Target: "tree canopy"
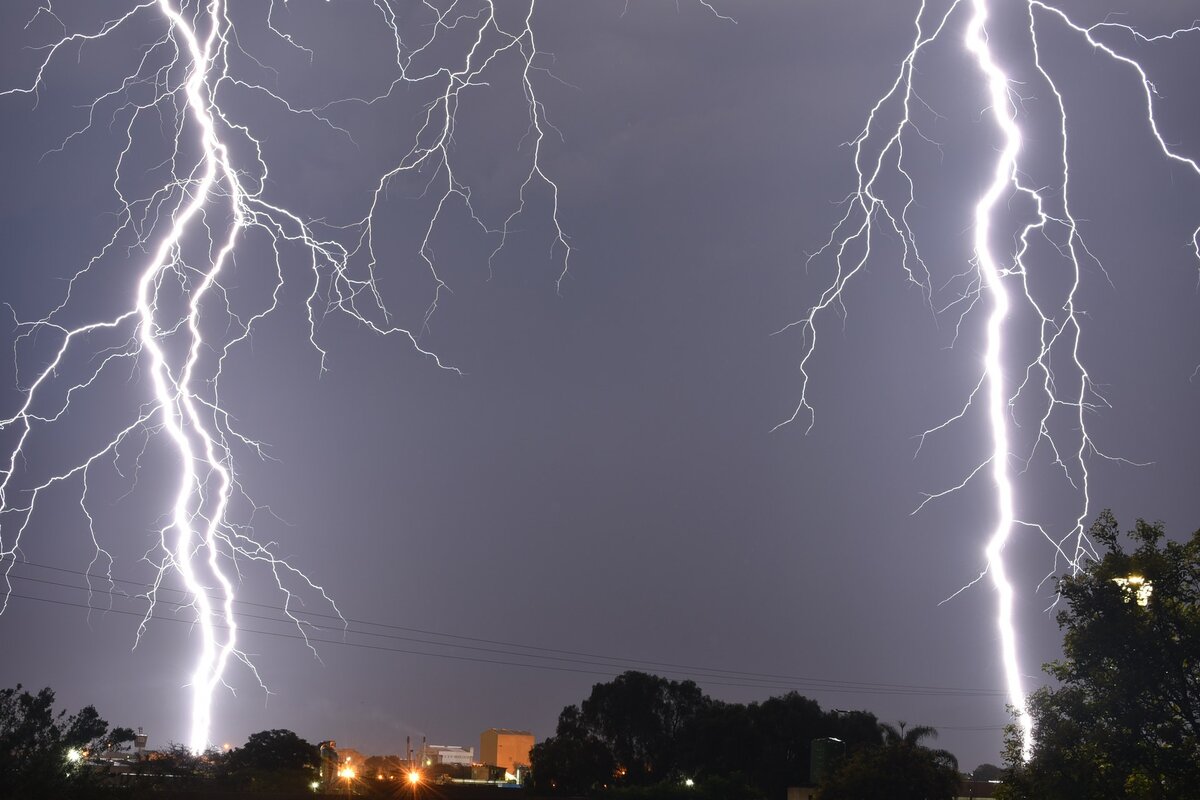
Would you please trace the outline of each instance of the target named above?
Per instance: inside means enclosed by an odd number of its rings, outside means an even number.
[[[999,781],[1004,777],[1005,773],[1003,768],[995,764],[989,762],[985,762],[976,767],[970,774],[971,779],[977,781]]]
[[[90,704],[69,717],[66,711],[54,711],[55,694],[48,686],[32,695],[19,684],[14,688],[0,689],[0,795],[6,798],[65,797],[78,790],[82,775],[68,756],[71,751],[95,750],[133,737],[130,729],[116,729],[108,737],[108,724]]]
[[[936,738],[938,732],[930,726],[915,726],[909,729],[902,721],[898,727],[881,723],[882,742],[878,746],[862,748],[852,755],[823,783],[817,796],[821,800],[861,800],[865,798],[886,797],[890,800],[954,800],[959,783],[957,760],[948,751],[929,748],[923,744],[924,740]]]
[[[300,737],[292,731],[283,729],[273,729],[251,734],[243,746],[232,751],[229,755],[230,766],[234,768],[246,767],[267,770],[301,769],[315,766],[319,760],[318,748]]]
[[[1088,571],[1059,579],[1059,588],[1065,607],[1056,617],[1064,633],[1064,658],[1045,667],[1060,685],[1034,691],[1027,704],[1036,732],[1030,761],[1020,764],[1021,734],[1011,726],[1007,738],[1007,797],[1081,800],[1123,798],[1154,800],[1195,796],[1200,790],[1200,530],[1185,542],[1167,541],[1163,526],[1139,520],[1123,537],[1111,512],[1104,511],[1090,528],[1090,537],[1104,554]]]
[[[566,707],[560,715],[556,735],[535,746],[532,755],[533,774],[539,790],[578,793],[600,788],[680,785],[689,778],[699,785],[719,785],[722,796],[775,796],[787,787],[808,784],[812,740],[836,736],[852,750],[880,741],[876,718],[867,712],[824,712],[817,703],[794,692],[749,705],[722,702],[708,697],[691,681],[675,681],[631,670],[607,683],[596,684],[584,702]]]
[[[228,776],[238,783],[247,784],[255,788],[285,789],[303,788],[316,777],[319,764],[319,751],[317,746],[306,741],[290,730],[272,729],[251,734],[244,745],[231,751],[225,760],[225,770]]]

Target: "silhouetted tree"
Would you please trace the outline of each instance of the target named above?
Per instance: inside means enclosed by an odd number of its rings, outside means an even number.
[[[828,737],[827,717],[816,702],[795,692],[790,692],[780,697],[772,697],[761,703],[750,705],[751,720],[757,733],[757,754],[754,772],[759,784],[776,795],[789,785],[801,785],[809,783],[809,770],[813,739]]]
[[[587,792],[613,781],[616,764],[607,743],[591,732],[582,721],[579,707],[571,704],[560,713],[555,736],[535,745],[531,752],[531,760],[534,788],[540,792],[574,794]]]
[[[907,729],[902,721],[898,728],[887,724],[881,724],[882,743],[876,746],[863,748],[852,754],[830,777],[820,789],[817,796],[821,800],[863,800],[867,798],[885,797],[891,800],[952,800],[960,783],[956,759],[948,751],[929,748],[922,744],[923,740],[937,737],[937,730],[928,726],[917,726]]]
[[[258,789],[281,790],[304,788],[316,777],[319,766],[319,751],[317,746],[306,741],[290,730],[274,729],[251,734],[245,745],[230,752],[226,759],[226,767],[229,775],[234,781]]]
[[[630,670],[610,682],[595,685],[590,696],[581,705],[580,724],[607,744],[625,783],[636,785],[654,783],[674,776],[679,771],[681,734],[705,705],[704,695],[693,681],[680,682]]]
[[[988,763],[983,763],[976,767],[970,774],[971,779],[978,781],[992,781],[1001,780],[1004,776],[1005,772],[1004,768],[994,764]]]
[[[958,767],[957,758],[947,750],[926,747],[922,742],[927,739],[936,739],[938,735],[937,730],[930,726],[915,726],[909,729],[904,721],[900,721],[898,726],[893,726],[887,723],[880,723],[879,727],[883,735],[884,745],[904,746],[928,752],[934,761],[957,772]]]
[[[711,789],[731,797],[751,786],[758,795],[779,796],[787,786],[808,784],[812,740],[837,736],[851,750],[880,741],[876,717],[866,712],[822,712],[817,703],[794,692],[746,706],[709,699],[692,682],[678,682],[630,671],[609,683],[595,685],[588,699],[578,706],[567,706],[560,716],[556,735],[535,747],[532,756],[535,786],[539,791],[586,792],[601,787],[657,786],[661,793],[694,779],[696,797]]]
[[[21,798],[70,797],[83,790],[87,776],[78,759],[68,759],[70,751],[96,750],[108,730],[107,722],[101,718],[93,706],[86,706],[74,715],[67,716],[66,711],[54,712],[54,692],[47,687],[32,695],[19,684],[14,688],[0,689],[0,797],[17,800]]]
[[[612,782],[618,785],[648,785],[678,776],[685,759],[686,730],[709,701],[694,682],[680,682],[629,670],[610,682],[595,684],[588,698],[579,706],[569,706],[561,713],[556,735],[535,749],[532,755],[534,776],[539,787],[554,786],[579,790]]]
[[[758,757],[759,735],[751,706],[708,699],[704,707],[684,731],[682,768],[688,778],[699,779],[752,771]]]
[[[1007,784],[1004,791],[1009,798],[1090,800],[1094,798],[1144,798],[1151,800],[1197,796],[1200,791],[1200,530],[1184,543],[1165,541],[1164,526],[1140,521],[1123,537],[1111,512],[1105,510],[1091,527],[1088,535],[1105,555],[1085,572],[1061,578],[1058,585],[1065,607],[1056,617],[1064,633],[1064,658],[1045,667],[1060,685],[1034,691],[1027,704],[1036,731],[1030,762],[1022,765],[1020,732],[1011,725],[1006,738]],[[1121,544],[1125,538],[1135,545],[1127,554]]]
[[[746,706],[709,700],[688,731],[685,763],[694,777],[740,776],[768,796],[780,795],[789,787],[811,784],[810,768],[813,740],[833,737],[840,740],[847,753],[880,741],[877,717],[867,712],[822,711],[816,702],[794,692]]]

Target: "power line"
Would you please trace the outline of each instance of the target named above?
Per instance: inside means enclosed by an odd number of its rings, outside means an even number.
[[[304,611],[300,615],[388,629],[534,651],[562,654],[619,663],[598,665],[609,667],[637,664],[681,670],[689,674],[710,673],[709,677],[743,679],[758,681],[791,682],[802,684],[807,687],[813,684],[828,684],[842,688],[861,688],[865,690],[890,689],[909,691],[917,693],[961,694],[983,696],[1001,696],[1004,692],[995,690],[872,682],[863,682],[733,670],[605,655],[581,651],[568,650],[466,636],[375,621]],[[151,584],[29,562],[20,562],[32,566],[146,588],[151,588]],[[462,649],[476,649],[521,657],[550,658],[532,653],[514,653],[506,651],[494,651],[449,643],[399,637],[384,637],[443,647],[454,647]],[[278,606],[235,599],[234,603],[278,610]],[[366,631],[354,631],[364,635],[379,636],[385,635]],[[593,660],[580,663],[597,665]],[[273,619],[280,622],[293,622],[289,620]],[[180,589],[167,590],[182,593]]]
[[[520,658],[530,658],[622,671],[632,665],[646,665],[670,668],[660,671],[692,678],[709,685],[777,689],[798,689],[845,693],[946,696],[1000,696],[1002,691],[947,687],[848,681],[732,670],[619,657],[465,636],[374,621],[342,617],[305,611],[296,615],[306,624],[313,624],[304,616],[333,620],[347,626],[343,633]],[[339,644],[430,657],[439,657],[599,675],[614,675],[619,673],[471,657],[306,637],[314,643]],[[580,658],[501,650],[473,645],[434,641],[410,637],[348,628],[349,623],[507,647],[576,656]],[[18,562],[24,565],[149,589],[151,584],[31,562]],[[17,579],[80,591],[130,598],[125,593],[61,583],[23,575],[12,575]],[[297,624],[295,620],[251,614],[239,610],[239,617],[277,623]],[[305,640],[305,634],[282,634],[277,632],[243,629],[248,633]],[[93,606],[13,594],[23,599],[39,600],[95,610]],[[280,610],[277,606],[238,599],[237,604]],[[142,617],[145,613],[108,609],[114,612]],[[181,609],[190,604],[158,600]],[[159,591],[183,592],[167,587],[160,587]]]
[[[303,641],[307,643],[350,647],[377,651],[498,665],[610,677],[619,676],[619,672],[580,669],[543,664],[516,662],[445,653],[434,653],[355,642],[306,637],[300,634],[268,631],[238,627],[238,633],[251,634]],[[712,680],[707,676],[695,676],[697,683],[709,686],[748,688],[769,688],[789,690],[797,688],[805,688],[809,691],[851,694],[918,694],[922,693],[873,689],[822,687],[801,687],[782,685],[735,683]],[[11,593],[10,598],[92,610],[97,610],[87,604]],[[113,613],[143,618],[143,613],[118,609],[103,609],[104,613]],[[186,620],[159,616],[160,620],[189,625],[194,624]],[[158,601],[176,606],[176,610],[189,606],[166,601]],[[228,630],[228,626],[213,624],[214,629]]]

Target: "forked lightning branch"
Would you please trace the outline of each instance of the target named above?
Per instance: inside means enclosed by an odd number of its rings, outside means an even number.
[[[1047,578],[1064,566],[1077,573],[1096,556],[1084,528],[1093,513],[1089,469],[1095,459],[1125,461],[1102,451],[1089,430],[1089,415],[1107,404],[1084,357],[1086,309],[1080,306],[1080,289],[1089,266],[1102,273],[1105,267],[1087,245],[1074,206],[1071,124],[1066,97],[1078,88],[1056,77],[1043,54],[1047,36],[1071,36],[1128,72],[1134,101],[1144,115],[1144,144],[1195,178],[1200,178],[1198,162],[1170,143],[1155,117],[1159,99],[1152,77],[1130,51],[1200,34],[1200,24],[1150,35],[1114,18],[1091,24],[1077,23],[1059,8],[1039,0],[1018,3],[960,0],[938,3],[922,1],[913,21],[911,45],[887,91],[870,108],[864,128],[850,143],[857,181],[829,238],[808,260],[811,269],[826,268],[833,275],[816,304],[783,331],[798,328],[803,334],[800,401],[786,423],[815,424],[815,410],[809,401],[810,368],[829,315],[847,310],[846,290],[886,241],[899,241],[899,266],[937,315],[949,317],[956,339],[966,326],[978,325],[984,342],[975,385],[958,412],[921,434],[920,441],[976,420],[989,439],[977,445],[977,465],[950,487],[927,495],[917,509],[981,480],[989,482],[994,526],[980,537],[982,572],[969,586],[989,577],[996,596],[996,630],[1008,697],[1023,734],[1024,755],[1028,756],[1036,733],[1025,710],[1023,675],[1037,668],[1021,662],[1014,612],[1014,587],[1004,550],[1018,532],[1028,530],[1045,538],[1055,558]],[[972,57],[995,143],[987,165],[988,179],[974,200],[970,264],[958,274],[952,298],[942,305],[912,219],[919,191],[936,192],[927,178],[910,166],[914,149],[939,145],[924,134],[917,119],[937,112],[922,101],[923,68],[933,45],[956,38]],[[1057,531],[1022,514],[1016,478],[1041,450],[1079,498],[1073,527]],[[1048,108],[1057,137],[1055,165],[1049,176],[1026,150],[1024,129]],[[1013,442],[1017,426],[1013,409],[1021,402],[1039,407],[1034,439],[1028,450],[1019,451]],[[1015,326],[1017,306],[1033,312],[1036,352],[1027,363],[1014,362],[1011,344],[1031,333]],[[1064,268],[1071,276],[1065,292],[1040,290],[1039,275]],[[1023,49],[1001,52],[996,31],[1023,31]],[[1011,231],[1001,226],[1021,200],[1031,210],[1027,221]],[[1028,52],[1019,80],[1004,66],[1018,60]],[[1200,260],[1200,228],[1196,228],[1188,245]],[[1029,95],[1046,95],[1049,103],[1024,103]]]
[[[441,369],[456,370],[421,345],[417,331],[394,324],[377,278],[396,266],[377,249],[380,206],[396,178],[415,175],[434,204],[416,254],[432,286],[426,322],[445,288],[431,242],[439,226],[462,223],[480,229],[500,252],[534,190],[550,196],[551,252],[565,276],[572,250],[559,220],[558,188],[543,169],[542,146],[551,129],[535,87],[550,65],[538,49],[531,23],[537,4],[424,3],[405,28],[390,2],[374,2],[375,23],[393,44],[392,74],[373,95],[327,99],[311,106],[237,73],[236,63],[263,65],[244,48],[249,27],[309,56],[313,53],[286,27],[287,4],[243,4],[214,0],[151,0],[89,31],[70,32],[67,10],[46,2],[28,23],[27,30],[68,30],[41,49],[39,65],[26,84],[0,93],[3,103],[35,108],[54,99],[45,76],[62,62],[100,58],[130,29],[156,31],[130,75],[121,75],[81,112],[79,128],[64,133],[59,151],[100,126],[119,131],[122,139],[111,157],[116,224],[107,243],[74,275],[61,302],[42,317],[18,320],[15,348],[22,399],[0,421],[8,448],[0,475],[0,559],[6,584],[3,609],[11,596],[10,570],[21,557],[23,537],[39,534],[37,514],[57,495],[74,496],[94,548],[93,569],[112,576],[107,532],[94,525],[89,481],[100,471],[114,470],[135,486],[149,438],[165,443],[174,463],[173,490],[160,500],[161,521],[146,557],[157,570],[137,639],[155,614],[158,592],[174,573],[186,587],[201,645],[189,677],[191,720],[187,743],[196,752],[209,746],[214,697],[234,659],[257,671],[239,644],[235,597],[248,565],[257,565],[282,595],[282,609],[303,635],[311,628],[295,610],[306,595],[338,609],[323,589],[269,544],[256,541],[250,522],[258,508],[239,479],[239,463],[265,454],[261,443],[238,427],[221,391],[229,359],[248,348],[255,330],[278,311],[285,284],[302,269],[309,342],[326,368],[318,326],[329,314],[343,314],[380,335],[398,337]],[[312,221],[271,196],[271,161],[261,133],[229,111],[233,95],[250,95],[295,117],[297,125],[319,125],[354,141],[337,119],[341,109],[386,105],[414,84],[433,91],[409,148],[378,177],[358,219]],[[476,211],[453,154],[459,107],[475,94],[504,83],[517,87],[528,126],[515,158],[522,161],[507,212],[491,220]],[[119,370],[143,376],[138,385],[146,392],[97,448],[77,454],[66,468],[39,472],[27,459],[72,414],[87,414],[98,387]],[[257,239],[274,258],[253,265],[276,284],[267,302],[247,312],[226,278],[238,254]],[[125,308],[107,317],[89,309],[86,285],[99,272],[124,276]],[[148,194],[130,195],[136,176],[159,174],[164,166],[153,159],[166,141],[168,176]]]
[[[31,75],[0,93],[0,103],[33,111],[56,98],[46,75],[76,60],[83,65],[131,31],[154,31],[134,66],[79,110],[79,121],[52,150],[66,150],[99,126],[117,133],[118,145],[111,154],[114,225],[109,239],[77,270],[56,306],[27,318],[18,309],[15,347],[20,393],[16,408],[0,409],[4,447],[0,469],[0,561],[7,582],[25,537],[39,535],[39,513],[56,498],[72,497],[93,548],[93,570],[110,573],[109,532],[93,523],[91,486],[97,473],[132,463],[121,475],[133,486],[149,439],[171,453],[171,490],[156,507],[159,521],[146,556],[156,571],[138,638],[154,616],[158,589],[175,574],[187,588],[201,644],[189,677],[192,750],[209,746],[214,697],[233,660],[255,669],[239,643],[234,601],[247,563],[268,572],[287,615],[303,634],[308,630],[295,605],[303,596],[337,607],[314,580],[254,538],[252,490],[242,485],[239,465],[265,453],[252,432],[241,430],[221,391],[229,363],[249,348],[254,331],[279,312],[285,284],[301,284],[309,343],[326,366],[320,323],[338,313],[422,353],[434,368],[456,369],[421,344],[420,327],[397,325],[385,302],[381,276],[396,266],[380,250],[381,210],[395,181],[415,178],[434,201],[414,254],[432,286],[427,313],[434,312],[445,288],[432,242],[443,225],[470,226],[502,250],[538,192],[562,279],[573,252],[559,215],[559,188],[545,169],[544,146],[557,134],[536,91],[552,65],[535,37],[537,0],[413,3],[408,18],[389,0],[375,0],[370,11],[392,45],[389,79],[360,97],[294,98],[238,72],[238,64],[257,63],[246,27],[309,56],[313,51],[287,26],[287,3],[241,4],[224,0],[150,0],[87,30],[74,31],[69,13],[46,0],[29,22],[30,35],[48,30]],[[1116,20],[1081,23],[1041,0],[920,2],[897,75],[867,113],[865,127],[849,144],[857,178],[840,219],[809,262],[833,275],[818,301],[790,327],[802,331],[799,404],[789,422],[814,423],[809,387],[819,335],[846,304],[846,290],[889,238],[902,246],[898,266],[957,331],[977,324],[985,344],[974,387],[955,414],[924,433],[921,441],[978,417],[988,433],[973,468],[925,502],[985,480],[992,498],[992,528],[978,534],[982,570],[996,591],[998,645],[1011,706],[1022,712],[1025,690],[1004,549],[1018,531],[1045,537],[1057,568],[1085,569],[1094,554],[1083,528],[1090,515],[1089,468],[1105,456],[1088,431],[1088,414],[1105,403],[1084,356],[1085,320],[1078,292],[1088,264],[1096,264],[1073,208],[1071,124],[1065,99],[1072,90],[1041,57],[1046,36],[1072,36],[1129,73],[1145,118],[1146,144],[1197,179],[1200,167],[1159,128],[1154,79],[1132,54],[1200,32],[1197,26],[1149,34]],[[911,167],[906,149],[925,139],[918,125],[923,62],[934,44],[954,39],[975,62],[974,82],[996,141],[974,206],[971,262],[961,270],[961,292],[942,308],[911,215],[925,178]],[[418,132],[367,192],[360,215],[344,220],[310,219],[271,194],[272,147],[230,100],[250,96],[305,124],[354,141],[342,111],[391,104],[413,86],[435,89],[418,114]],[[516,89],[527,125],[508,209],[494,218],[478,211],[454,150],[461,104],[503,82]],[[1070,530],[1054,530],[1024,516],[1014,472],[1034,454],[1014,451],[1012,406],[1031,399],[1043,410],[1035,442],[1078,493],[1078,513]],[[142,393],[96,447],[75,455],[66,467],[45,469],[36,457],[73,414],[84,414],[113,373],[136,374]],[[1027,165],[1025,93],[1032,77],[1046,96],[1058,137],[1053,179]],[[243,255],[276,289],[248,312],[227,275],[249,247],[273,254],[266,262]],[[1039,347],[1029,363],[1012,363],[1015,309],[1032,310]],[[1036,288],[1047,243],[1074,275],[1066,291],[1045,296]],[[100,271],[126,292],[119,311],[92,310],[86,288]],[[992,29],[1022,30],[1026,47],[1017,54],[1001,53]],[[1015,197],[1034,210],[1017,230],[1004,230],[1005,210]],[[1019,82],[1005,65],[1028,52]],[[132,176],[165,175],[147,190]],[[1027,751],[1035,734],[1022,714]],[[1189,245],[1200,259],[1200,228]],[[700,1],[716,18],[727,19],[712,3]],[[899,200],[886,186],[906,187]],[[1055,424],[1065,412],[1075,424]]]

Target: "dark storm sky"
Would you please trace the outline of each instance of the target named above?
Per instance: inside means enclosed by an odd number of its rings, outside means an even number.
[[[956,412],[975,382],[981,344],[977,316],[952,350],[949,320],[934,320],[886,245],[848,292],[845,326],[829,317],[812,370],[817,424],[770,431],[798,402],[800,339],[770,334],[798,317],[819,294],[826,273],[804,270],[804,256],[825,241],[853,178],[846,147],[908,48],[915,1],[719,3],[739,24],[726,24],[690,3],[544,2],[534,21],[560,83],[540,75],[536,87],[563,139],[548,140],[543,165],[560,187],[561,221],[577,251],[558,295],[545,192],[538,192],[489,279],[486,256],[493,245],[453,209],[433,238],[449,287],[422,343],[466,373],[444,372],[406,346],[334,315],[320,326],[330,371],[321,375],[303,323],[304,273],[283,292],[284,306],[230,366],[224,391],[243,428],[268,444],[273,461],[240,465],[251,494],[285,521],[259,517],[259,534],[324,586],[348,618],[490,640],[683,665],[669,675],[699,677],[696,666],[819,679],[982,690],[962,697],[800,689],[827,707],[869,709],[884,719],[936,725],[965,768],[998,759],[1005,713],[989,589],[984,585],[937,605],[979,572],[993,505],[983,483],[909,516],[923,495],[956,484],[986,453],[979,419],[968,419],[913,460],[914,436]],[[1111,404],[1091,417],[1093,435],[1107,453],[1154,464],[1138,468],[1091,460],[1093,513],[1110,506],[1121,520],[1160,519],[1179,537],[1200,525],[1200,376],[1200,296],[1188,240],[1200,217],[1200,182],[1154,152],[1135,81],[1066,37],[1049,35],[1046,54],[1068,95],[1077,215],[1112,284],[1094,267],[1085,271],[1085,358]],[[272,693],[268,699],[243,669],[218,701],[214,739],[239,743],[254,730],[281,727],[371,752],[399,752],[407,735],[471,747],[493,725],[551,735],[558,712],[620,666],[542,661],[554,671],[327,643],[317,659],[292,638],[247,635],[246,643]],[[133,48],[159,33],[148,27],[59,62],[36,110],[27,98],[2,98],[4,262],[0,298],[27,319],[54,307],[68,278],[109,236],[115,138],[100,129],[41,159],[82,121],[81,98],[113,87]],[[16,598],[0,620],[0,685],[53,686],[67,708],[92,703],[113,723],[146,727],[154,746],[186,738],[185,678],[196,639],[165,610],[134,651],[135,618]],[[241,95],[231,107],[263,133],[275,197],[314,218],[357,219],[376,176],[409,145],[417,97],[398,98],[385,113],[335,109],[356,142]],[[938,276],[961,272],[970,254],[970,211],[997,145],[977,76],[962,49],[960,24],[921,66],[922,98],[941,115],[923,128],[945,151],[917,146],[919,226]],[[312,63],[252,26],[242,30],[243,46],[279,69],[278,92],[304,106],[385,88],[390,52],[368,4],[292,2],[281,22],[314,52]],[[489,219],[508,213],[525,155],[516,152],[523,110],[512,84],[464,104],[457,153]],[[415,181],[400,183],[379,217],[387,222],[386,290],[401,323],[418,325],[432,289],[411,247],[429,212]],[[1008,548],[1019,590],[1024,668],[1033,687],[1060,642],[1048,606],[1051,550],[1025,529]],[[1160,124],[1182,153],[1200,154],[1200,120],[1193,100],[1200,50],[1196,37],[1127,52],[1142,57],[1163,98]],[[93,552],[75,498],[64,492],[34,520],[22,551],[33,564],[83,571]],[[113,575],[145,583],[152,573],[139,561],[154,517],[125,514],[122,482],[110,475],[94,499],[101,539],[119,558]],[[11,2],[2,11],[4,87],[27,83],[52,26],[23,27],[37,3]],[[1154,33],[1191,23],[1190,2],[1063,3],[1083,23],[1112,11]],[[1079,501],[1042,463],[1022,482],[1021,513],[1063,528]],[[369,646],[532,664],[535,658],[353,635]],[[781,692],[739,680],[700,681],[715,697],[746,702]],[[86,595],[60,586],[14,580],[17,593],[82,604]],[[245,253],[230,284],[261,292],[262,251]],[[78,585],[80,576],[20,564],[13,574]],[[96,291],[96,303],[110,303],[129,279],[118,273]],[[100,11],[55,5],[64,18],[85,27]],[[248,584],[249,599],[277,603],[275,595]],[[248,618],[247,627],[286,633],[287,627]],[[4,385],[13,386],[12,355],[4,355]],[[11,413],[19,397],[6,389],[1,414]]]

